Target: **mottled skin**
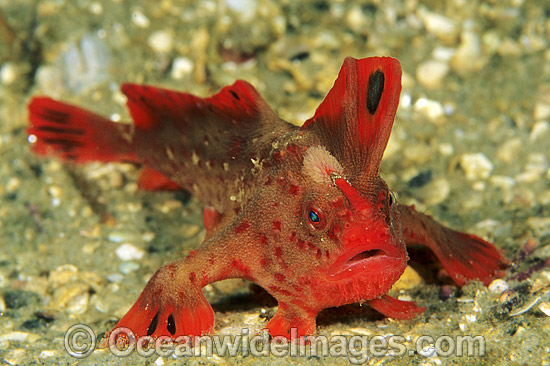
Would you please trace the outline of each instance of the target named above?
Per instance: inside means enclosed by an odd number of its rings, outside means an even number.
[[[273,112],[250,84],[239,81],[207,99],[148,86],[126,84],[122,86],[134,124],[116,124],[82,109],[47,98],[34,98],[30,104],[30,135],[36,136],[35,151],[41,154],[53,153],[64,159],[80,163],[88,161],[132,161],[145,165],[139,184],[143,189],[187,189],[206,204],[204,218],[207,234],[204,243],[187,257],[164,266],[155,273],[134,305],[115,328],[128,327],[137,335],[163,336],[197,335],[213,333],[214,315],[201,290],[206,284],[228,278],[244,278],[261,286],[277,299],[280,308],[267,325],[271,335],[289,336],[293,326],[299,335],[314,334],[316,314],[323,308],[364,301],[389,317],[408,320],[424,310],[411,302],[400,301],[385,294],[404,272],[407,261],[406,243],[426,245],[433,250],[453,279],[460,285],[476,277],[487,284],[506,263],[493,245],[475,236],[450,230],[410,207],[396,204],[378,170],[396,113],[401,85],[401,69],[397,60],[389,58],[347,59],[333,87],[313,117],[299,128],[285,122]]]

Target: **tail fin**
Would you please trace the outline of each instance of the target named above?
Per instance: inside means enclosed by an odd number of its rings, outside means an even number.
[[[131,142],[133,135],[133,125],[115,123],[103,117],[72,105],[64,103],[45,97],[37,97],[32,99],[28,107],[30,124],[27,130],[30,140],[33,144],[33,151],[38,154],[43,155],[53,154],[58,156],[62,159],[80,163],[91,161],[107,162],[112,161],[137,161],[137,157],[132,147]]]
[[[432,250],[453,280],[460,286],[473,279],[478,279],[487,285],[495,278],[503,276],[503,271],[509,264],[509,260],[502,256],[496,247],[492,244],[474,235],[453,230],[438,223],[428,216],[418,212],[411,206],[399,205],[398,208],[404,237],[407,244],[423,244]]]

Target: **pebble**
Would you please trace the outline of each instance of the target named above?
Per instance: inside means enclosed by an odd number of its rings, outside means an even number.
[[[421,188],[418,193],[422,200],[426,205],[436,205],[441,203],[450,195],[451,187],[449,181],[442,177],[433,180]]]
[[[142,249],[137,247],[132,244],[128,243],[124,243],[116,249],[115,253],[121,260],[125,261],[138,260],[142,259],[145,253],[146,252]]]
[[[114,231],[110,233],[109,232],[107,239],[112,242],[117,243],[121,243],[127,241],[129,241],[135,239],[135,235],[133,232],[121,231]]]
[[[167,31],[156,31],[151,34],[148,39],[148,44],[156,53],[165,54],[169,53],[173,50],[174,44],[174,36],[171,32]]]
[[[451,59],[450,63],[451,69],[459,75],[464,76],[479,71],[486,65],[488,61],[487,57],[483,55],[481,47],[481,41],[479,35],[472,30],[466,29],[460,34],[461,42],[459,46]]]
[[[87,310],[90,290],[90,286],[82,282],[78,282],[70,283],[62,286],[55,289],[52,298],[52,307],[55,309],[63,309],[69,313],[78,315],[82,314]]]
[[[39,355],[39,357],[40,359],[49,358],[57,356],[58,352],[59,351],[53,350],[42,350]]]
[[[128,274],[134,272],[140,268],[138,267],[140,267],[138,263],[130,261],[127,261],[119,265],[118,270],[123,274]]]
[[[447,17],[438,13],[432,12],[422,7],[417,12],[418,17],[422,20],[424,26],[429,33],[434,34],[438,38],[443,41],[450,44],[454,42],[458,34],[459,29],[458,26],[454,20]]]
[[[547,134],[550,129],[550,125],[549,122],[545,121],[537,121],[533,126],[530,132],[529,139],[531,141],[535,141],[539,139],[544,135]]]
[[[550,217],[531,217],[526,220],[526,224],[532,229],[537,237],[541,237],[550,234]]]
[[[225,2],[228,8],[239,15],[240,19],[239,20],[244,23],[248,22],[254,19],[256,15],[258,6],[258,0],[226,0]]]
[[[407,266],[404,272],[400,278],[392,287],[392,289],[397,290],[407,290],[412,289],[418,286],[423,283],[423,281],[419,274],[411,267]]]
[[[48,280],[52,286],[56,287],[75,281],[78,277],[78,273],[79,271],[77,267],[71,264],[67,264],[65,265],[59,266],[54,270],[49,272]]]
[[[499,279],[494,279],[489,285],[488,289],[492,292],[499,295],[503,293],[505,291],[509,289],[509,285],[508,284],[505,280]]]
[[[14,349],[7,353],[3,356],[3,360],[6,364],[15,366],[25,364],[24,361],[27,356],[27,351],[24,349]]]
[[[550,316],[550,303],[548,302],[543,302],[539,304],[538,309],[545,314],[545,315]]]
[[[428,121],[438,124],[440,124],[443,122],[444,110],[442,105],[440,102],[421,97],[414,103],[413,110],[429,120]]]
[[[470,180],[486,179],[490,176],[493,169],[493,165],[489,159],[482,153],[466,153],[461,156],[460,163],[461,168],[464,170],[467,179]]]
[[[148,28],[150,24],[150,22],[149,18],[145,15],[141,9],[137,9],[132,12],[132,22],[137,26],[141,28]]]
[[[11,62],[6,62],[2,67],[0,70],[0,82],[4,85],[10,85],[14,83],[17,79],[18,75],[17,65]]]
[[[6,342],[4,341],[13,342],[34,343],[41,337],[37,334],[18,331],[14,331],[14,332],[5,333],[0,335],[0,342]]]
[[[512,138],[508,140],[501,144],[497,150],[496,154],[497,158],[506,163],[511,163],[516,160],[519,153],[523,148],[524,142],[521,138],[517,137],[516,138]]]
[[[175,58],[172,64],[171,77],[176,80],[181,80],[186,76],[191,74],[194,68],[194,64],[192,60],[186,57],[179,57]]]
[[[539,120],[546,119],[550,117],[550,104],[548,104],[539,102],[535,104],[533,113],[534,115],[534,119]]]
[[[430,60],[424,62],[417,67],[416,72],[416,78],[420,84],[428,89],[437,89],[441,87],[443,81],[449,70],[449,65],[445,62],[434,60]]]
[[[111,283],[119,283],[123,281],[124,277],[119,273],[113,273],[115,274],[110,274],[106,276],[108,282],[109,281]]]

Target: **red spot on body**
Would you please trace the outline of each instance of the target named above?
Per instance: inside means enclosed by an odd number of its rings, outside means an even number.
[[[287,151],[293,154],[293,155],[297,155],[298,151],[299,150],[297,145],[295,144],[289,144],[287,147]]]
[[[266,267],[269,263],[270,265],[272,261],[270,259],[266,258],[261,258],[260,260],[260,264],[262,267]]]
[[[322,252],[321,249],[318,248],[316,254],[316,256],[319,260],[322,256]]]
[[[182,300],[183,302],[184,296],[185,295],[183,291],[179,291],[177,294],[181,302]]]
[[[208,261],[210,265],[213,265],[215,261],[214,258],[214,256],[212,255],[210,255]]]
[[[294,286],[293,284],[293,289],[297,292],[303,292],[303,288],[300,286],[295,284]]]
[[[278,207],[280,203],[278,202],[274,202],[272,206],[274,207]]]
[[[247,221],[243,221],[243,222],[239,224],[239,225],[235,227],[235,232],[238,234],[240,234],[246,231],[250,226],[250,225]]]
[[[267,243],[267,238],[265,234],[261,233],[259,235],[259,239],[261,244],[266,245]]]
[[[297,242],[297,246],[301,249],[305,249],[305,241],[301,239],[298,239]]]
[[[281,229],[281,222],[279,221],[273,221],[273,230],[276,231],[280,231]]]
[[[318,249],[317,248],[315,245],[308,241],[307,244],[308,248],[312,250]]]
[[[292,184],[290,184],[289,191],[290,194],[295,195],[299,194],[300,190],[300,187],[296,185]]]
[[[274,252],[276,257],[281,257],[282,255],[282,248],[278,246],[274,248],[276,249],[275,250]]]
[[[274,277],[278,282],[284,282],[285,280],[285,276],[281,273],[276,273],[275,272]]]
[[[196,278],[196,276],[194,272],[191,272],[189,275],[189,279],[191,282],[195,282]]]
[[[166,266],[166,270],[167,270],[171,278],[174,278],[176,274],[177,270],[177,266],[174,264],[170,264]]]
[[[287,290],[281,288],[277,286],[270,286],[269,289],[270,291],[279,293],[285,295],[289,296],[293,295],[293,293]]]
[[[244,275],[245,275],[249,274],[250,270],[248,266],[244,265],[245,264],[241,261],[237,259],[233,259],[231,265]]]
[[[196,253],[196,250],[191,250],[190,252],[189,250],[188,258],[192,258],[195,257]]]
[[[234,145],[233,146],[230,150],[231,157],[232,156],[236,156],[240,154],[241,148],[240,148],[243,141],[239,139],[240,140],[235,141]]]
[[[294,231],[292,231],[291,234],[288,239],[291,242],[295,242],[296,240],[296,232]]]

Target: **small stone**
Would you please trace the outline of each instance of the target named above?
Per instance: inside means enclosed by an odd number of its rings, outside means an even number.
[[[489,290],[494,293],[499,295],[503,293],[505,291],[509,289],[509,286],[507,282],[501,279],[494,279],[489,285]]]
[[[414,288],[420,285],[423,281],[419,274],[411,267],[407,266],[404,272],[400,278],[392,287],[392,289],[397,290],[406,290]]]
[[[481,153],[467,153],[463,154],[460,160],[460,166],[464,171],[467,179],[470,180],[487,179],[490,175],[493,169],[493,165],[489,159],[485,155]]]
[[[435,35],[436,37],[445,42],[450,43],[454,42],[458,34],[458,26],[454,20],[437,13],[428,10],[424,8],[420,8],[417,13],[418,17],[422,20],[424,26],[428,32]]]
[[[125,261],[138,260],[142,259],[145,253],[145,251],[129,243],[125,243],[118,247],[115,252],[118,257],[122,260]]]
[[[240,16],[240,22],[248,22],[254,19],[256,15],[258,6],[257,0],[226,0],[225,2],[228,8],[232,11],[236,13]]]
[[[550,217],[531,217],[526,220],[526,224],[532,229],[537,237],[541,237],[550,234]]]
[[[51,306],[55,309],[62,309],[72,314],[83,314],[87,309],[89,297],[89,293],[91,289],[90,286],[82,282],[73,282],[60,287],[56,288],[52,296],[52,302]]]
[[[439,124],[443,121],[444,112],[442,104],[440,102],[422,97],[418,99],[415,103],[413,107],[414,111],[427,118],[431,122]]]
[[[57,356],[58,352],[55,350],[42,350],[40,354],[39,353],[39,358],[42,359],[49,358]]]
[[[443,202],[449,195],[451,190],[450,185],[447,179],[443,178],[439,178],[430,182],[420,189],[419,194],[423,202],[427,205],[437,205]]]
[[[14,349],[7,353],[3,356],[3,360],[6,364],[11,365],[20,365],[27,364],[31,363],[24,362],[27,356],[27,353],[25,349]]]
[[[11,62],[6,62],[2,67],[0,70],[0,82],[5,85],[10,85],[14,83],[17,79],[18,75],[17,65]]]
[[[120,243],[134,239],[135,237],[134,233],[130,232],[122,231],[113,231],[108,235],[107,239],[112,242],[116,243]]]
[[[167,54],[173,50],[174,42],[174,37],[172,33],[167,31],[161,30],[163,31],[157,31],[151,34],[148,39],[148,44],[155,52],[163,54]]]
[[[482,53],[481,46],[481,41],[479,35],[472,30],[466,29],[461,33],[461,42],[453,56],[450,63],[452,69],[459,75],[465,76],[471,73],[479,71],[487,64],[488,58]]]
[[[139,264],[135,262],[128,261],[123,263],[118,267],[118,268],[121,273],[124,274],[128,274],[134,272],[139,269]]]
[[[10,177],[6,185],[6,190],[11,193],[12,192],[16,191],[21,185],[21,181],[19,178],[13,177],[11,179]]]
[[[150,24],[150,20],[148,18],[143,12],[141,9],[137,9],[132,12],[132,22],[137,26],[141,28],[148,28]]]
[[[524,145],[524,141],[520,137],[514,138],[508,140],[501,144],[496,153],[497,158],[506,163],[510,163],[515,160],[520,152]]]
[[[537,121],[533,126],[530,132],[529,139],[531,141],[535,141],[542,137],[543,135],[547,134],[550,129],[550,125],[549,122],[545,121]]]
[[[106,276],[107,281],[111,283],[119,283],[123,281],[124,277],[119,273],[113,273],[115,274],[110,274]]]
[[[430,60],[420,64],[416,71],[416,78],[420,84],[428,89],[437,89],[441,87],[443,80],[447,74],[449,70],[449,65],[444,62],[434,60]]]
[[[545,314],[545,315],[550,316],[550,303],[548,302],[541,302],[543,303],[539,304],[538,309]]]
[[[194,64],[192,60],[186,57],[179,57],[174,60],[172,66],[171,73],[171,77],[176,80],[179,80],[192,73],[194,66]]]
[[[18,331],[13,331],[15,332],[10,332],[5,334],[1,334],[0,337],[0,342],[9,341],[9,342],[13,342],[32,343],[37,341],[41,337],[37,334]]]
[[[49,273],[48,279],[53,286],[55,287],[75,281],[78,277],[79,271],[77,267],[70,264],[59,266],[54,270]]]
[[[534,119],[538,120],[550,118],[550,105],[545,103],[543,103],[539,102],[535,104],[533,115],[534,113]]]

